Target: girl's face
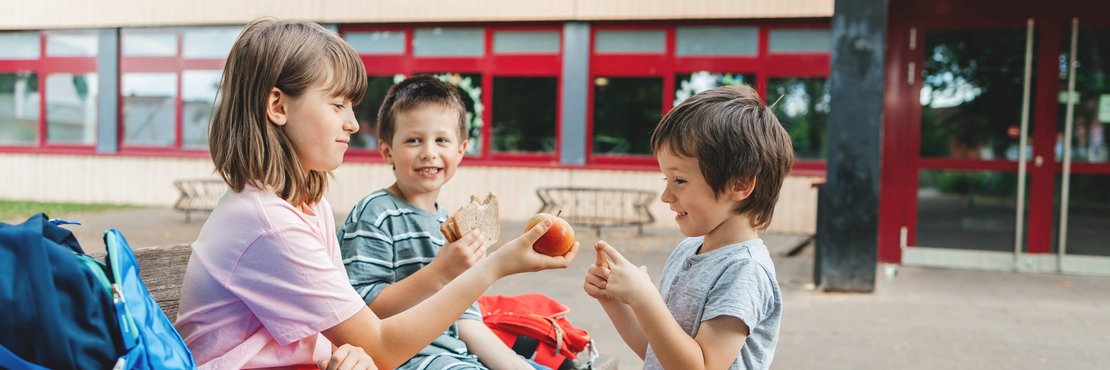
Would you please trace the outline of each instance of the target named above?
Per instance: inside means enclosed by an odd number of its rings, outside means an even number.
[[[435,105],[423,105],[396,115],[394,135],[390,143],[379,142],[380,152],[385,160],[394,166],[395,177],[402,193],[408,196],[438,192],[441,187],[452,178],[465,153],[467,141],[459,138],[459,113],[452,109]]]
[[[669,205],[670,209],[676,213],[675,220],[683,234],[690,237],[704,236],[708,239],[723,225],[738,217],[735,212],[736,202],[731,191],[724,192],[718,198],[702,174],[698,159],[676,155],[667,148],[663,148],[656,156],[661,170],[665,176],[666,185],[659,200]]]
[[[291,99],[286,95],[282,95],[288,100],[283,104],[285,123],[277,123],[284,127],[285,133],[289,138],[303,168],[322,172],[334,170],[342,163],[351,135],[358,131],[358,124],[353,112],[351,101],[346,98],[331,96],[320,83],[309,88],[299,97]]]

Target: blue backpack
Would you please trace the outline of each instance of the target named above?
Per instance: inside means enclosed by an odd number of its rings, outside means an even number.
[[[91,369],[183,369],[196,368],[192,355],[170,321],[150,295],[140,278],[138,263],[124,237],[114,228],[103,234],[107,252],[106,262],[99,261],[84,252],[71,232],[59,226],[68,222],[48,219],[41,213],[18,225],[0,224],[0,307],[4,307],[0,316],[0,367],[14,369]]]

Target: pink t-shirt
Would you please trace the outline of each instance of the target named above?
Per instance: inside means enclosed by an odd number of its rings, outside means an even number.
[[[351,286],[341,262],[331,206],[324,200],[312,207],[313,216],[302,212],[270,191],[247,186],[242,192],[228,191],[212,212],[192,247],[192,254],[186,269],[181,295],[179,316],[176,325],[201,368],[226,369],[287,366],[301,364],[314,365],[316,360],[330,357],[331,343],[320,333],[351,317],[366,305]]]

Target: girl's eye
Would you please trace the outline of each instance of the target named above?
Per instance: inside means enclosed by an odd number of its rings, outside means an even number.
[[[450,141],[450,140],[446,138],[440,137],[441,138],[437,138],[437,142],[442,143],[449,143]]]
[[[346,104],[331,104],[338,110],[342,110],[347,107],[344,105]]]
[[[682,184],[687,182],[683,179],[679,179],[677,178],[674,180],[676,184]]]

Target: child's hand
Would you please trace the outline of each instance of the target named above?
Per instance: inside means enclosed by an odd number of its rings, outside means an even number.
[[[453,279],[474,265],[480,260],[485,257],[487,247],[480,231],[476,229],[466,234],[455,242],[444,245],[442,249],[437,252],[436,256],[430,266],[440,272],[445,282]]]
[[[614,248],[603,241],[599,241],[598,244],[606,258],[610,260],[605,262],[609,265],[609,274],[604,289],[605,295],[617,301],[634,307],[638,304],[636,300],[656,294],[656,288],[652,283],[645,266],[636,266],[630,262]]]
[[[547,256],[534,251],[531,246],[545,233],[550,229],[552,221],[548,219],[541,222],[519,237],[508,242],[491,254],[487,260],[500,276],[505,276],[523,272],[529,272],[550,269],[561,269],[567,267],[577,253],[579,245],[576,241],[565,256]]]
[[[595,262],[588,268],[583,287],[587,294],[601,302],[611,302],[612,298],[608,296],[605,289],[610,275],[610,270],[608,260],[603,251],[603,241],[598,241],[594,248],[596,256]]]
[[[328,360],[320,360],[317,364],[320,369],[334,370],[337,369],[363,369],[374,370],[378,369],[368,354],[360,347],[354,346],[350,344],[344,344],[335,350],[332,355]]]

